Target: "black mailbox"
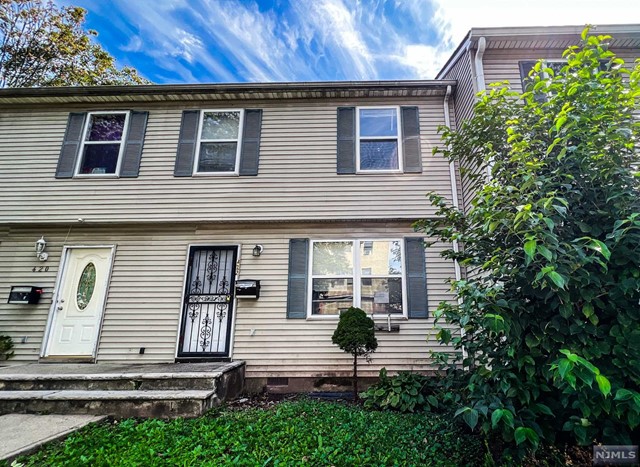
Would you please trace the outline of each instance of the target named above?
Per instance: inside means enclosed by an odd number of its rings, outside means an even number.
[[[8,303],[13,304],[36,304],[38,303],[43,292],[42,288],[33,286],[12,286],[9,296]]]
[[[254,280],[246,279],[244,280],[238,280],[235,287],[236,297],[241,298],[259,298],[260,290],[260,280]]]

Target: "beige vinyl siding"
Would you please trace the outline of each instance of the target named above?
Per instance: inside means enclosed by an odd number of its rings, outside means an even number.
[[[471,118],[476,100],[475,92],[476,86],[473,79],[471,58],[471,53],[468,51],[460,55],[455,63],[443,78],[446,79],[456,79],[458,82],[454,97],[455,106],[454,119],[455,128],[459,128],[465,120]],[[460,191],[461,203],[461,207],[466,211],[474,194],[469,189],[469,181],[468,177],[461,173],[460,168],[457,166],[457,176],[458,184],[462,187]]]
[[[519,66],[519,61],[544,59],[555,60],[562,60],[562,54],[565,49],[516,49],[512,50],[504,49],[487,49],[484,55],[483,60],[486,84],[497,82],[509,81],[511,89],[518,92],[522,92],[521,80]],[[611,49],[618,57],[623,59],[630,66],[640,55],[640,49]]]
[[[173,177],[182,106],[150,105],[138,110],[150,110],[149,119],[138,179],[97,178],[54,179],[55,171],[69,111],[99,109],[74,107],[36,110],[0,110],[0,223],[44,223],[68,222],[81,217],[94,222],[240,221],[354,219],[413,219],[431,215],[435,212],[423,195],[429,191],[437,191],[450,199],[451,190],[447,160],[432,154],[432,147],[440,140],[436,128],[444,122],[441,96],[410,100],[370,99],[362,101],[275,103],[250,102],[242,105],[247,108],[263,108],[259,175],[255,177],[218,176]],[[336,108],[341,105],[419,105],[420,115],[423,174],[406,174],[336,175]],[[226,108],[241,105],[233,102],[220,103],[202,102],[202,108]]]
[[[188,244],[242,245],[239,277],[262,280],[262,290],[259,300],[237,300],[233,359],[247,361],[247,376],[281,376],[348,375],[351,370],[351,359],[330,342],[337,320],[286,319],[288,252],[290,238],[332,239],[339,238],[398,238],[415,234],[406,223],[260,224],[199,225],[176,223],[163,225],[107,227],[75,224],[70,231],[68,226],[34,228],[14,227],[0,244],[0,333],[11,335],[16,343],[15,363],[37,360],[41,348],[63,245],[116,245],[116,251],[98,351],[98,362],[170,362],[174,360],[179,322]],[[434,339],[433,318],[400,321],[400,333],[377,333],[380,344],[371,365],[363,365],[363,375],[375,376],[383,365],[392,370],[424,370],[430,368],[430,350],[445,350]],[[427,281],[430,313],[444,300],[452,300],[447,280],[454,275],[453,264],[439,257],[441,245],[427,250]],[[44,288],[45,292],[39,305],[10,305],[5,302],[11,285],[36,285]],[[32,245],[42,234],[48,241],[49,261],[42,263],[36,260]],[[252,257],[251,250],[257,242],[265,246],[261,257]],[[32,272],[32,267],[49,266],[48,272]],[[145,355],[139,355],[139,347],[146,347]]]

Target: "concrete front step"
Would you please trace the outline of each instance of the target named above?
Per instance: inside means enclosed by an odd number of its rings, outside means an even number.
[[[53,391],[49,390],[33,391],[6,391],[0,391],[0,414],[15,413],[52,413],[75,414],[108,414],[118,418],[127,417],[156,417],[160,418],[193,417],[198,416],[220,402],[215,391],[209,390],[177,390],[151,391],[135,390],[131,391],[123,390],[112,391],[92,390],[71,390]]]
[[[122,364],[25,364],[0,368],[0,414],[11,413],[86,414],[107,415],[118,417],[161,417],[165,418],[198,416],[213,406],[240,394],[244,386],[244,362],[214,363],[126,365]]]
[[[49,390],[178,390],[216,390],[216,381],[222,376],[221,371],[214,373],[191,373],[169,374],[165,373],[133,374],[92,374],[88,375],[68,374],[42,375],[34,374],[0,375],[0,391],[26,391]]]

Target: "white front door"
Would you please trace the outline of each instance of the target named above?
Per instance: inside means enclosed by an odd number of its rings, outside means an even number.
[[[52,321],[47,356],[84,357],[94,356],[104,307],[112,260],[113,248],[86,248],[67,248],[62,274],[52,309]]]

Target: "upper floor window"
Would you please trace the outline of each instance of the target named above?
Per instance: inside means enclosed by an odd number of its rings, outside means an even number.
[[[125,136],[127,132],[129,120],[129,112],[89,112],[82,142],[75,175],[115,175],[119,173],[120,161],[123,153]]]
[[[422,173],[422,164],[419,110],[417,106],[364,106],[360,107],[337,107],[336,143],[337,147],[336,170],[339,175],[355,174]]]
[[[175,163],[174,177],[187,177],[203,175],[225,175],[254,176],[258,175],[262,113],[262,109],[208,109],[202,110],[183,110]]]
[[[519,61],[519,65],[521,82],[523,92],[528,90],[528,86],[530,85],[532,81],[530,75],[531,72],[538,61],[539,60],[526,60],[524,61]],[[558,74],[562,68],[568,62],[560,60],[545,60],[542,64],[542,69],[547,68],[553,70],[554,74]],[[547,73],[543,72],[543,76],[547,77]]]
[[[60,179],[76,177],[103,177],[107,178],[120,177],[138,177],[149,112],[137,110],[121,110],[114,111],[70,112],[56,170],[55,176]]]
[[[402,171],[402,141],[400,133],[399,116],[399,107],[388,107],[372,108],[358,108],[357,129],[357,151],[358,171],[364,172],[369,171]]]
[[[195,163],[194,173],[219,174],[237,174],[240,155],[243,118],[243,110],[204,110],[201,114],[198,148],[198,152]]]

